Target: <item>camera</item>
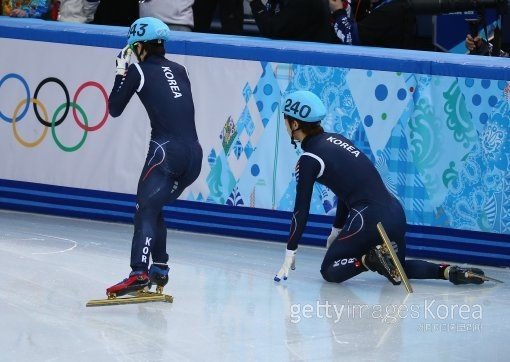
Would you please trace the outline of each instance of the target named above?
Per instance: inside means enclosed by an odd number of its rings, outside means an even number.
[[[482,23],[482,19],[480,17],[478,18],[472,18],[466,19],[464,20],[468,23],[470,31],[470,35],[474,38],[475,37],[478,35],[478,29],[481,23]]]
[[[444,14],[458,12],[479,10],[492,8],[497,10],[501,14],[506,13],[504,14],[510,13],[510,0],[408,0],[410,6],[416,14]]]

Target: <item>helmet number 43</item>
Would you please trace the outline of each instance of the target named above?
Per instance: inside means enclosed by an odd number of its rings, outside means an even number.
[[[132,36],[138,35],[136,36],[142,36],[144,35],[146,30],[145,29],[148,25],[149,24],[142,23],[141,24],[137,24],[133,24],[129,30],[129,34]],[[140,27],[137,30],[137,25]]]
[[[305,118],[309,115],[311,111],[311,107],[305,104],[306,105],[301,105],[301,102],[297,101],[298,102],[293,102],[290,98],[285,101],[284,110],[287,113],[291,113],[291,112],[297,115],[299,114],[300,117]]]

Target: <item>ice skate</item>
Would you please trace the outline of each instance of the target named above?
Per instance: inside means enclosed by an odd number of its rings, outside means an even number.
[[[87,307],[98,306],[104,306],[141,303],[154,302],[173,302],[173,296],[162,294],[163,287],[158,286],[155,292],[150,292],[150,279],[146,272],[132,272],[129,276],[121,282],[107,289],[107,299],[91,300],[86,304]],[[121,297],[127,294],[131,295],[127,297]]]
[[[105,291],[109,299],[114,298],[142,290],[149,287],[149,280],[148,276],[146,272],[131,272],[128,277],[121,282],[109,288]]]
[[[413,293],[413,289],[405,272],[392,245],[390,240],[387,235],[382,224],[383,223],[378,222],[377,227],[378,231],[383,241],[383,243],[378,250],[384,255],[383,261],[387,261],[389,256],[391,263],[387,263],[387,267],[383,267],[387,273],[389,268],[389,277],[385,275],[395,286],[403,282],[407,292],[409,293]],[[381,260],[381,259],[378,255],[378,259]]]
[[[369,251],[365,256],[363,260],[363,263],[369,270],[377,272],[382,275],[386,277],[392,284],[397,285],[401,285],[401,279],[399,275],[396,267],[393,262],[389,253],[385,253],[382,245],[378,245]]]
[[[164,287],[168,282],[168,276],[169,268],[166,264],[158,263],[153,263],[149,269],[149,274],[150,284],[149,289],[152,285],[152,284],[156,285],[156,292],[162,293]]]
[[[447,277],[449,281],[456,285],[463,284],[482,284],[486,281],[493,281],[503,283],[503,282],[497,279],[486,276],[482,270],[478,268],[464,268],[457,266],[449,266],[446,271]]]

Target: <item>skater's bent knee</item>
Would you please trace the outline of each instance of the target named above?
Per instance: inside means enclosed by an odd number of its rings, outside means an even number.
[[[340,280],[338,281],[326,271],[321,270],[321,274],[324,280],[328,282],[337,283],[339,283],[343,281],[344,280]]]
[[[324,280],[329,282],[329,280],[330,282],[329,277],[325,271],[322,270],[320,271],[322,276]]]

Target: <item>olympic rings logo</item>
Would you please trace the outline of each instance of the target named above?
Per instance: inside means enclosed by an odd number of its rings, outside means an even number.
[[[37,86],[33,97],[30,97],[30,90],[27,82],[21,75],[14,73],[8,73],[0,79],[0,89],[4,82],[11,79],[21,82],[26,94],[26,98],[21,100],[16,106],[11,118],[0,111],[0,118],[9,123],[11,123],[15,139],[22,145],[30,148],[35,147],[41,143],[50,129],[55,144],[62,150],[68,152],[73,152],[81,148],[85,141],[88,133],[99,130],[106,122],[109,116],[108,101],[108,95],[102,84],[92,81],[88,81],[80,85],[74,94],[72,102],[66,85],[60,79],[53,77],[44,78]],[[88,87],[97,88],[105,99],[105,107],[104,114],[100,122],[93,126],[89,126],[88,118],[84,110],[78,103],[78,98],[82,91]],[[49,83],[54,83],[62,88],[65,95],[65,102],[58,106],[53,113],[51,121],[49,121],[47,109],[43,103],[37,98],[42,88]],[[81,140],[75,145],[71,146],[67,146],[62,143],[57,136],[56,128],[64,122],[68,115],[71,108],[73,117],[76,124],[84,131]],[[35,116],[40,123],[44,126],[43,130],[39,137],[34,141],[28,141],[22,138],[18,132],[17,125],[27,114],[30,104],[33,104],[33,108]],[[80,113],[83,123],[76,113]]]

